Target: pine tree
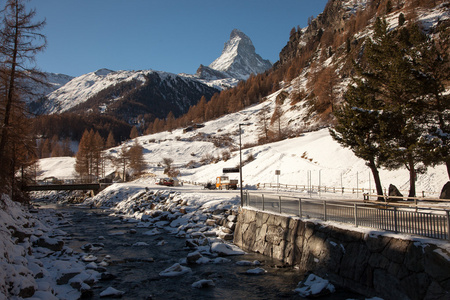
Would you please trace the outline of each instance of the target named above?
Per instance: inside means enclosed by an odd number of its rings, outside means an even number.
[[[383,191],[378,169],[379,164],[385,159],[383,149],[381,146],[389,129],[387,126],[389,115],[383,112],[384,103],[376,99],[374,91],[369,85],[370,81],[365,81],[354,78],[354,85],[349,85],[348,89],[344,95],[344,103],[339,110],[334,112],[337,122],[336,126],[330,130],[331,137],[342,145],[351,149],[357,157],[365,160],[372,173],[378,195],[383,195]],[[378,200],[384,200],[380,196]]]
[[[130,148],[128,151],[129,157],[129,167],[133,170],[133,174],[136,175],[140,175],[145,168],[146,168],[146,165],[143,154],[143,147],[135,140],[134,144]]]
[[[51,152],[50,151],[50,143],[48,139],[44,139],[46,140],[41,141],[40,157],[42,158],[46,158],[50,157]]]
[[[138,130],[136,126],[133,126],[130,133],[130,139],[133,139],[138,137],[139,135],[139,134]]]
[[[113,133],[112,132],[111,130],[108,135],[107,140],[105,146],[106,149],[112,148],[116,146],[116,144]]]
[[[95,132],[94,136],[93,136],[92,140],[93,146],[92,144],[92,149],[93,155],[92,153],[94,169],[94,173],[97,177],[98,179],[104,173],[102,168],[103,164],[103,157],[102,152],[104,149],[104,141],[103,139],[98,132]]]
[[[76,155],[75,171],[80,175],[82,179],[87,179],[91,173],[92,166],[92,162],[90,153],[91,151],[91,143],[89,131],[85,130],[79,144],[78,151]]]

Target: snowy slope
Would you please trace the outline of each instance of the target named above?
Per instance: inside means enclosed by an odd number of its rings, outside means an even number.
[[[57,90],[47,95],[48,99],[45,103],[44,110],[48,114],[64,112],[77,105],[85,101],[107,87],[117,84],[123,81],[130,81],[135,79],[143,83],[145,82],[144,75],[153,71],[119,71],[115,72],[107,69],[102,69],[89,73],[75,78]]]
[[[56,73],[52,73],[44,72],[42,78],[38,77],[38,79],[42,81],[47,83],[47,85],[36,82],[29,80],[26,81],[26,85],[30,87],[34,95],[25,96],[24,101],[28,104],[34,101],[38,101],[40,98],[49,94],[63,86],[75,77],[67,75]]]
[[[280,183],[292,185],[308,185],[308,176],[311,176],[311,184],[331,187],[362,188],[374,188],[374,183],[369,170],[364,161],[354,156],[350,150],[342,148],[338,143],[332,140],[327,128],[307,133],[297,137],[274,143],[249,148],[242,151],[244,162],[250,154],[256,159],[243,167],[244,184],[253,185],[278,182],[274,170],[280,170],[281,174],[279,178]],[[239,138],[238,129],[239,123],[251,124],[242,128],[242,144],[256,143],[259,129],[258,113],[264,105],[273,109],[275,95],[270,99],[260,104],[206,123],[204,127],[191,132],[183,133],[182,129],[139,137],[138,140],[144,148],[144,156],[148,166],[147,172],[162,176],[163,168],[159,165],[164,157],[168,157],[174,159],[174,164],[181,172],[180,180],[204,183],[215,180],[216,176],[222,175],[222,168],[239,166],[239,151],[231,151],[231,160],[208,164],[195,168],[191,168],[186,165],[192,161],[199,162],[207,156],[221,157],[223,152],[229,148],[218,148],[212,143],[211,138],[224,139],[228,136],[232,138],[235,149],[239,149]],[[439,192],[448,179],[445,167],[439,166],[435,168],[429,168],[427,173],[420,175],[416,183],[418,192]],[[49,158],[40,161],[40,166],[43,172],[41,177],[54,176],[61,178],[69,177],[73,175],[74,158]],[[395,184],[399,189],[406,191],[409,187],[409,175],[406,169],[391,171],[381,169],[380,174],[383,186],[387,189],[390,183]],[[108,150],[109,154],[116,155],[120,147]],[[237,180],[238,174],[229,174]],[[132,145],[133,141],[129,141],[127,145]],[[113,170],[111,165],[108,170]]]

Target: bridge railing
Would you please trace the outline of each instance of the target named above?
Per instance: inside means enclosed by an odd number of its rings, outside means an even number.
[[[252,193],[246,192],[244,195],[244,205],[265,211],[302,217],[320,219],[326,221],[333,221],[360,226],[368,227],[390,231],[397,233],[405,233],[418,235],[438,239],[450,240],[450,217],[449,210],[421,209],[401,208],[386,204],[378,205],[370,203],[353,203],[341,201],[323,200],[286,196]]]

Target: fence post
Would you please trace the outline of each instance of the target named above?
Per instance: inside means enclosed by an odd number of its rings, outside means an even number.
[[[299,216],[301,219],[302,215],[302,202],[300,197],[299,199]],[[450,234],[449,235],[450,237]]]
[[[326,203],[327,203],[324,199],[323,203],[324,207],[324,221],[327,221],[327,207]]]
[[[265,203],[264,198],[264,194],[262,194],[262,209],[264,212],[265,208]]]
[[[355,226],[358,227],[358,223],[357,210],[357,203],[355,203],[354,206],[354,218]]]
[[[279,196],[279,212],[281,215],[281,196]]]
[[[398,233],[397,222],[397,207],[394,206],[394,232],[397,233]]]
[[[450,211],[447,210],[446,212],[447,222],[447,240],[450,241]]]

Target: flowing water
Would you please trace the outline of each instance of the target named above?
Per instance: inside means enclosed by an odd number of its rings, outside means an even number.
[[[101,243],[105,246],[89,253],[98,257],[97,263],[109,255],[111,263],[106,268],[108,273],[112,274],[114,278],[99,281],[93,288],[94,294],[91,299],[100,299],[100,293],[110,286],[125,293],[121,299],[279,299],[303,299],[294,292],[297,285],[305,276],[291,267],[283,267],[280,262],[258,254],[248,254],[237,256],[227,256],[231,261],[226,263],[218,264],[214,263],[189,265],[193,272],[175,277],[163,277],[158,274],[181,260],[194,250],[187,248],[185,238],[178,238],[159,229],[163,233],[153,236],[143,235],[150,228],[138,228],[136,223],[123,222],[120,218],[111,216],[99,209],[84,209],[68,207],[52,207],[63,212],[69,212],[67,225],[60,228],[69,234],[65,241],[66,245],[77,251],[82,252],[81,247],[88,243]],[[247,275],[246,270],[256,267],[235,265],[239,260],[260,261],[267,273],[260,275]],[[365,299],[359,295],[337,288],[337,292],[320,299]],[[190,286],[195,282],[204,279],[212,279],[216,286],[199,289]],[[140,241],[149,244],[144,246],[132,246]]]

